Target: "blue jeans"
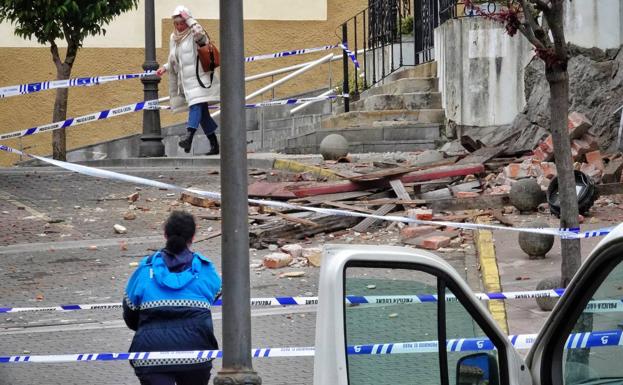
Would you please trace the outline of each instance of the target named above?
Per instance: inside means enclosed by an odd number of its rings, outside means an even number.
[[[210,115],[208,103],[199,103],[189,107],[189,115],[187,125],[188,129],[196,130],[200,124],[206,136],[210,135],[214,133],[218,126],[214,119]]]

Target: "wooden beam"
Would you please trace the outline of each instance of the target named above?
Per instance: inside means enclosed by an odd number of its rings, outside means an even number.
[[[353,230],[359,232],[364,232],[371,226],[379,220],[375,218],[368,217],[366,218],[354,227],[353,226]],[[387,214],[397,207],[395,204],[385,204],[376,210],[373,214],[383,216]]]
[[[288,188],[292,193],[298,197],[305,197],[315,195],[354,191],[366,190],[372,188],[385,188],[389,187],[389,181],[385,177],[384,179],[371,181],[364,183],[357,183],[350,181],[327,183],[314,183],[304,186],[294,185]],[[479,174],[484,172],[484,167],[481,163],[476,165],[457,165],[436,167],[432,169],[410,172],[400,176],[399,179],[404,183],[424,181],[439,179],[456,176],[463,176],[471,174]]]
[[[510,202],[508,194],[501,194],[499,195],[482,195],[478,197],[468,198],[456,198],[433,200],[427,201],[427,207],[431,208],[435,211],[458,211],[474,209],[485,209],[502,208],[511,204]]]

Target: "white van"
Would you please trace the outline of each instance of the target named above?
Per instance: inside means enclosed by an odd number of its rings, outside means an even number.
[[[515,349],[520,341],[512,340],[502,332],[489,313],[456,271],[446,262],[429,252],[399,247],[332,245],[325,247],[319,285],[319,305],[317,314],[314,371],[314,385],[376,385],[429,384],[456,385],[537,384],[541,385],[600,384],[623,384],[623,313],[619,311],[595,311],[595,304],[623,301],[623,224],[619,226],[602,240],[577,273],[536,339],[522,342],[532,345],[525,361]],[[431,294],[417,303],[405,301],[385,301],[372,305],[353,305],[353,298],[370,294],[372,290],[375,296],[411,296],[415,293]]]

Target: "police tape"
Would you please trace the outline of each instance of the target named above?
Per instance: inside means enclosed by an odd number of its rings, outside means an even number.
[[[345,296],[345,303],[351,305],[394,305],[438,302],[438,295],[427,294],[423,295],[393,295],[361,296],[349,295]],[[0,307],[0,313],[17,313],[66,311],[91,310],[105,310],[122,308],[122,303],[100,303],[98,304],[67,304],[44,307]],[[522,291],[497,293],[474,293],[479,300],[506,300],[548,298],[557,298],[563,295],[565,289],[553,289],[549,290]],[[250,305],[254,307],[297,306],[318,305],[318,296],[281,296],[278,297],[251,298]],[[591,300],[583,310],[587,313],[623,312],[623,299],[613,300]],[[455,295],[446,295],[445,302],[454,302],[458,301]],[[222,306],[222,300],[218,299],[212,306]]]
[[[613,227],[609,227],[581,232],[576,228],[540,228],[506,227],[494,225],[443,221],[422,220],[408,217],[389,215],[381,215],[357,212],[339,209],[322,208],[298,205],[289,203],[249,198],[247,203],[263,206],[313,212],[327,215],[357,217],[362,218],[373,218],[378,220],[449,227],[471,230],[495,230],[544,234],[573,239],[582,239],[608,235]],[[185,192],[220,201],[222,197],[220,193],[190,188],[186,188],[175,185],[97,168],[60,161],[26,153],[5,145],[0,145],[0,150],[7,152],[30,157],[61,168],[93,177],[116,180],[176,191]]]
[[[356,69],[360,70],[360,65],[357,59],[356,54],[352,51],[348,49],[347,43],[340,43],[339,46],[345,51],[347,55],[355,65]]]
[[[3,98],[33,93],[41,91],[63,88],[91,86],[122,80],[135,79],[142,78],[148,76],[153,75],[154,71],[147,71],[142,73],[114,75],[91,77],[81,77],[63,80],[44,81],[4,87],[0,87],[0,98]]]
[[[39,133],[44,132],[52,131],[63,128],[71,127],[126,114],[143,110],[162,109],[171,109],[170,106],[162,106],[158,103],[168,101],[170,97],[163,97],[163,98],[140,102],[101,111],[82,116],[27,129],[4,134],[0,134],[0,140],[14,139]],[[244,108],[260,108],[274,106],[304,104],[304,103],[335,99],[339,97],[344,98],[349,96],[345,94],[333,95],[293,99],[274,100],[252,104],[246,104]],[[210,106],[210,108],[219,108],[215,107]]]
[[[334,49],[339,47],[339,45],[326,45],[321,47],[309,48],[293,50],[285,51],[269,54],[265,54],[247,57],[245,58],[245,62],[253,62],[263,60],[278,58],[293,56],[318,52]]]
[[[63,128],[71,127],[118,116],[148,109],[155,109],[159,108],[159,103],[168,100],[168,96],[163,98],[140,102],[101,111],[78,117],[56,122],[19,131],[12,132],[4,134],[0,134],[0,140],[10,139],[27,136],[43,132],[52,131]]]
[[[28,355],[0,356],[0,363],[8,364],[19,363],[59,363],[105,361],[150,360],[208,359],[222,358],[222,350],[193,351],[135,352],[129,353],[89,353],[46,355]],[[348,355],[378,355],[428,353],[437,353],[439,349],[439,341],[420,341],[414,342],[355,345],[347,346],[346,351]],[[611,330],[570,334],[565,345],[565,349],[593,348],[615,346],[623,346],[623,332],[619,330]],[[315,355],[315,347],[285,347],[283,348],[257,348],[250,351],[253,358],[297,357],[311,357]],[[447,340],[446,349],[449,352],[491,351],[497,349],[489,338],[459,338]],[[537,338],[537,334],[510,335],[507,337],[514,348],[522,350],[531,348]]]
[[[141,73],[112,75],[89,77],[81,77],[63,80],[55,80],[0,87],[0,99],[15,96],[29,94],[47,90],[64,88],[93,86],[116,81],[134,79],[138,79],[153,75],[156,71],[146,71]],[[354,63],[358,69],[360,67],[355,55],[344,46],[340,44],[318,47],[292,50],[246,57],[244,62],[253,62],[263,60],[293,56],[325,51],[337,48],[343,48]]]

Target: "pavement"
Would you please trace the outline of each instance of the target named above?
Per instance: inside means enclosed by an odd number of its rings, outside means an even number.
[[[85,176],[49,167],[0,168],[0,306],[53,306],[65,303],[87,303],[120,302],[125,283],[133,270],[132,263],[162,246],[162,223],[170,210],[183,208],[198,216],[210,214],[210,210],[180,203],[178,193]],[[58,354],[88,352],[126,352],[133,334],[123,323],[119,310],[4,314],[0,319],[0,355],[35,354]],[[0,384],[83,384],[87,378],[89,384],[138,384],[133,372],[126,362],[90,362],[63,364],[22,364],[0,365]],[[257,308],[252,311],[252,346],[257,347],[314,346],[316,308],[308,307]],[[494,231],[495,257],[501,290],[533,290],[540,279],[557,274],[560,264],[559,241],[543,260],[529,260],[517,246],[517,232]],[[251,269],[251,297],[317,296],[318,267],[288,267],[280,270]],[[144,165],[113,170],[178,185],[220,191],[220,176],[216,167]],[[312,384],[313,357],[256,359],[252,363],[266,384]],[[537,332],[550,312],[540,311],[533,300],[517,300],[504,303],[504,314],[510,334]],[[474,244],[461,249],[452,249],[436,253],[446,260],[463,276],[474,291],[483,291],[486,283],[481,280],[479,255]],[[329,243],[401,244],[397,229],[389,227],[362,234],[347,231],[337,235],[325,234],[303,241],[305,247]],[[594,209],[595,215],[588,219],[587,228],[614,225],[623,213],[619,201],[615,198]],[[194,243],[194,249],[211,258],[221,271],[220,237]],[[197,239],[220,230],[220,221],[199,219]],[[268,251],[250,249],[250,265],[258,264]],[[215,331],[220,342],[222,323],[220,309],[214,309]],[[516,223],[533,220],[536,214],[526,215],[508,215]],[[279,273],[301,270],[305,274],[298,278],[279,278]],[[587,255],[599,238],[583,241],[583,255]],[[395,330],[408,330],[418,321],[410,318]],[[127,228],[127,234],[114,234],[113,224],[121,224]],[[137,191],[140,196],[136,202],[129,204],[126,197]],[[122,219],[127,212],[136,213],[136,220]],[[554,219],[539,215],[555,227]],[[214,375],[220,367],[221,361],[216,359]],[[367,336],[381,335],[368,330]],[[428,317],[424,311],[418,317]]]

